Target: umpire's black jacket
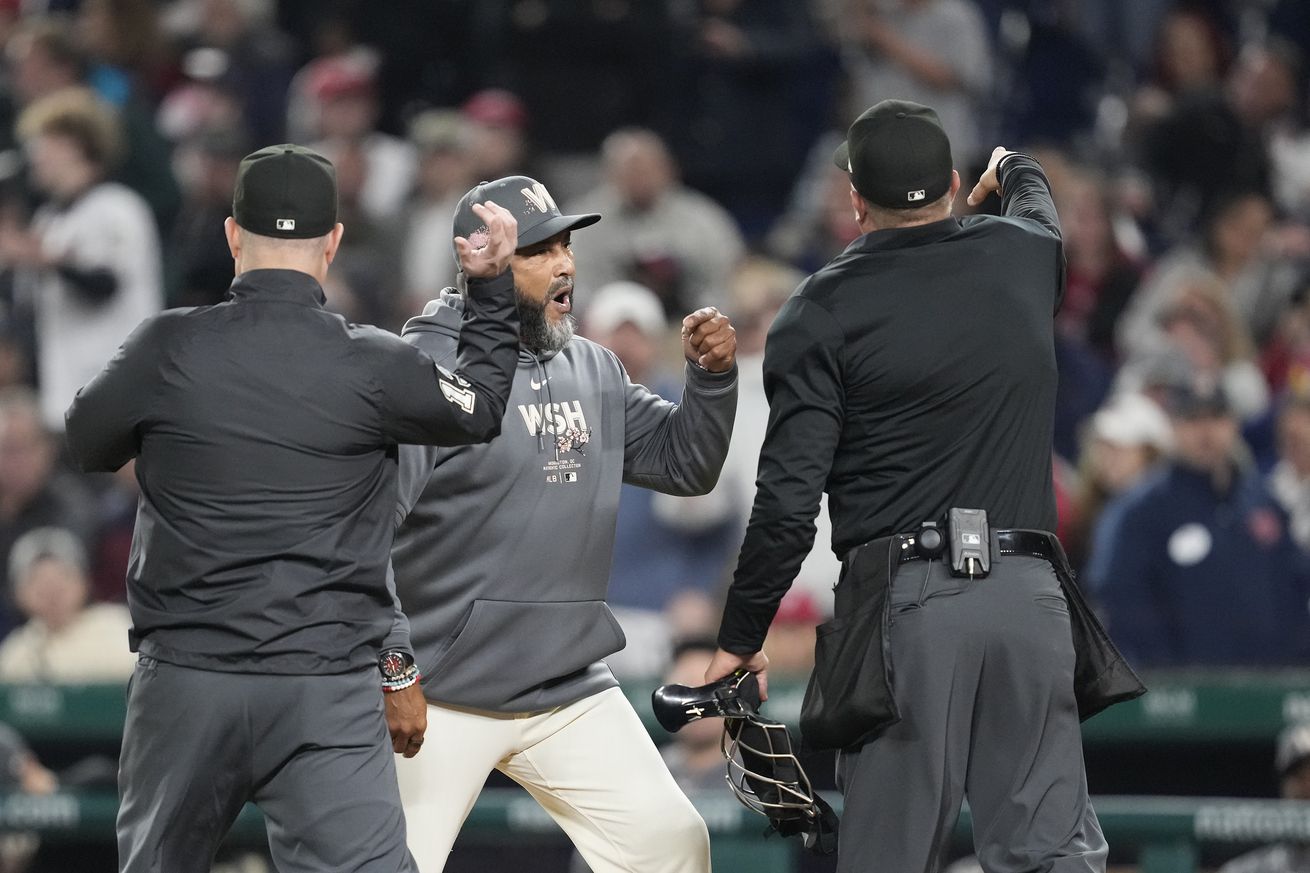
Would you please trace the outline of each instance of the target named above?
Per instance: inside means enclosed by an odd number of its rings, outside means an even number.
[[[463,444],[487,441],[499,431],[517,357],[518,327],[511,274],[472,283],[456,374],[440,371],[426,354],[384,330],[351,324],[324,309],[324,292],[312,276],[291,270],[256,270],[238,276],[225,303],[167,311],[141,324],[100,374],[80,391],[67,413],[67,438],[73,457],[85,471],[113,471],[134,457],[141,493],[127,582],[134,651],[179,665],[228,671],[298,674],[342,672],[375,663],[377,647],[389,629],[394,609],[385,582],[396,496],[397,443]]]
[[[780,311],[769,333],[763,372],[771,412],[759,467],[756,498],[718,638],[725,651],[745,654],[759,650],[778,604],[811,546],[821,492],[827,489],[837,556],[868,540],[917,528],[922,521],[943,518],[951,505],[987,509],[992,528],[1054,529],[1056,521],[1051,470],[1052,424],[1057,377],[1053,346],[1053,317],[1062,295],[1064,271],[1058,221],[1047,182],[1037,162],[1012,154],[1000,166],[1003,217],[977,216],[867,233],[800,286]]]

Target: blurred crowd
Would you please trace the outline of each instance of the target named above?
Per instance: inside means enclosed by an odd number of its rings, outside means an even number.
[[[325,292],[330,306],[352,320],[397,330],[454,279],[450,226],[456,200],[477,181],[522,172],[544,181],[566,212],[601,212],[605,218],[576,243],[576,305],[583,332],[616,351],[634,380],[676,397],[681,373],[675,324],[696,306],[716,305],[731,316],[739,332],[740,402],[732,451],[717,489],[701,499],[624,489],[610,595],[630,644],[611,664],[621,676],[661,676],[679,643],[711,635],[752,501],[756,457],[768,416],[760,367],[770,320],[801,279],[855,239],[846,178],[829,157],[853,116],[886,96],[931,104],[946,125],[967,192],[994,144],[1032,152],[1047,169],[1062,220],[1068,276],[1055,344],[1061,379],[1053,456],[1063,539],[1110,631],[1138,667],[1310,665],[1310,4],[1288,0],[503,0],[382,3],[336,0],[0,0],[0,681],[124,679],[130,670],[123,599],[137,495],[132,468],[110,477],[79,477],[62,460],[63,410],[139,321],[159,308],[221,302],[233,275],[222,231],[239,158],[261,145],[290,140],[320,149],[337,165],[345,239]],[[821,511],[817,544],[768,642],[778,672],[804,676],[838,569]]]

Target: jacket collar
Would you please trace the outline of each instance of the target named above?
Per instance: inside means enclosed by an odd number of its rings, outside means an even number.
[[[278,269],[260,269],[245,272],[235,278],[228,291],[228,299],[234,301],[258,301],[262,302],[277,301],[295,303],[322,309],[326,301],[325,295],[318,281],[308,274],[294,270]]]
[[[881,251],[915,247],[939,241],[959,231],[962,226],[960,221],[955,215],[942,220],[926,224],[877,230],[864,234],[849,244],[844,253],[848,254]]]

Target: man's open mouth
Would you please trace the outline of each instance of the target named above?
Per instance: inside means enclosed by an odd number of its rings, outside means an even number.
[[[557,307],[564,313],[571,313],[572,303],[572,294],[573,290],[571,286],[562,288],[551,295],[551,303]]]

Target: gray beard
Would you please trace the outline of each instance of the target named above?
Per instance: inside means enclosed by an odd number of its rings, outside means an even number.
[[[574,335],[575,319],[571,314],[567,315],[557,324],[551,324],[544,313],[549,298],[538,303],[523,296],[516,290],[516,306],[520,320],[520,338],[523,346],[536,353],[558,353],[568,344]]]

